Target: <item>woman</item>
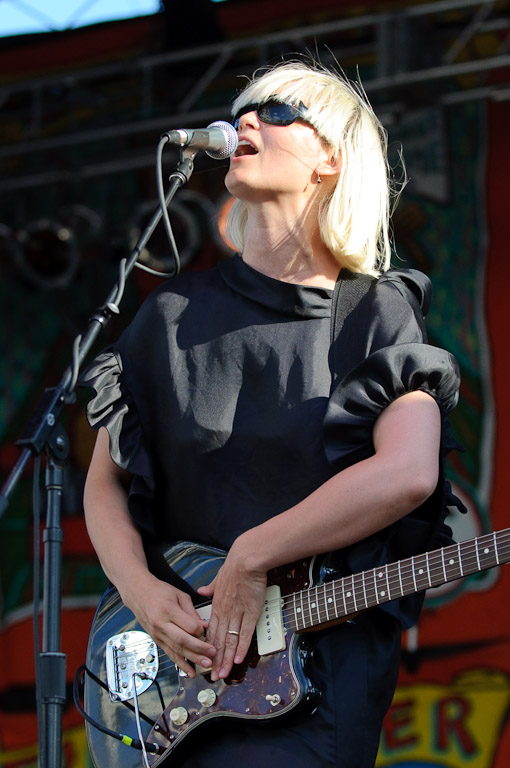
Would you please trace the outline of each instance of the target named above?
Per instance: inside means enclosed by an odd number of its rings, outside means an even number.
[[[83,379],[99,393],[89,406],[89,420],[99,431],[85,490],[86,525],[105,572],[146,631],[183,671],[193,677],[195,663],[211,670],[212,681],[223,678],[245,658],[263,602],[269,569],[309,556],[341,549],[351,570],[368,568],[442,544],[446,503],[441,459],[443,418],[456,402],[458,381],[455,363],[447,353],[426,345],[423,316],[428,304],[429,283],[420,273],[386,273],[391,255],[388,235],[389,185],[384,132],[363,95],[338,75],[320,67],[290,63],[270,68],[247,85],[232,107],[240,144],[230,163],[225,184],[234,198],[229,235],[241,254],[204,273],[185,274],[155,290],[117,345],[100,356]],[[396,601],[317,634],[310,675],[322,694],[316,713],[297,723],[257,732],[239,723],[217,730],[181,765],[220,766],[226,761],[257,767],[280,756],[293,766],[367,768],[374,765],[382,720],[397,681],[400,630],[416,621],[421,598]],[[148,568],[143,542],[164,539],[195,541],[229,550],[215,581],[198,590],[213,600],[209,623],[201,620],[187,594],[155,577]],[[340,268],[375,277],[337,335],[333,319],[342,301]],[[126,477],[131,482],[129,500],[124,489]]]

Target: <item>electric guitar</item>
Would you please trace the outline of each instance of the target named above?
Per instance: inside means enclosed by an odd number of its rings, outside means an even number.
[[[449,582],[510,561],[510,528],[338,579],[338,571],[331,555],[307,560],[271,571],[265,604],[248,654],[243,664],[235,666],[227,679],[212,682],[207,670],[198,668],[193,680],[182,674],[137,623],[132,613],[124,606],[116,589],[111,586],[103,595],[94,618],[88,645],[83,699],[89,749],[95,768],[134,768],[142,764],[140,752],[125,746],[144,742],[149,766],[171,766],[175,755],[203,725],[219,718],[235,718],[262,724],[294,713],[307,705],[312,709],[319,694],[306,674],[307,642],[309,631],[346,620],[369,608]],[[225,552],[184,542],[165,551],[165,559],[174,574],[193,590],[212,580],[225,558]],[[196,608],[204,619],[210,614],[210,603]]]

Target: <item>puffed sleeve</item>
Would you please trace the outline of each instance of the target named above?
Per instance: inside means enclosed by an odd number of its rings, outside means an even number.
[[[405,343],[391,346],[375,351],[352,370],[336,385],[331,395],[324,424],[325,450],[329,462],[338,471],[373,454],[372,432],[376,420],[384,408],[396,399],[409,392],[421,390],[434,397],[445,417],[457,403],[460,380],[458,365],[454,357],[445,350],[421,343]]]
[[[347,319],[333,346],[334,356],[333,384],[324,423],[325,452],[329,461],[337,471],[373,454],[372,432],[375,421],[384,408],[397,398],[411,391],[420,390],[427,392],[436,400],[444,417],[450,412],[457,402],[460,379],[457,362],[449,352],[427,344],[425,317],[431,302],[431,285],[429,279],[417,270],[389,270],[375,282]]]
[[[145,448],[142,431],[135,404],[126,385],[121,356],[115,348],[109,347],[99,354],[80,377],[80,386],[92,388],[95,393],[89,401],[86,410],[89,423],[95,430],[105,426],[109,434],[111,458],[117,465],[131,474],[143,478],[151,484],[153,476],[150,458]]]

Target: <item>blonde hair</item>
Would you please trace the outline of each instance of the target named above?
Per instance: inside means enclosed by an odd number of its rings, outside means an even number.
[[[332,194],[323,199],[319,216],[319,223],[322,240],[340,264],[354,272],[378,275],[390,267],[391,249],[389,233],[390,203],[390,173],[387,158],[387,135],[359,84],[350,82],[347,78],[318,64],[309,65],[301,62],[289,62],[256,72],[253,78],[235,100],[232,107],[232,115],[248,104],[262,102],[277,94],[284,101],[302,101],[308,108],[306,119],[341,160],[341,171]],[[243,251],[247,209],[237,198],[232,206],[227,224],[227,235],[237,250]]]

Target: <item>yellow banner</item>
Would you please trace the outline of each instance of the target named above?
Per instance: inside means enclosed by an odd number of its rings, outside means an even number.
[[[510,698],[510,680],[508,674],[497,670],[479,669],[464,673],[448,685],[421,683],[414,685],[399,686],[390,709],[385,719],[378,758],[376,764],[377,768],[389,768],[402,765],[444,768],[491,768],[502,728],[508,713]]]

